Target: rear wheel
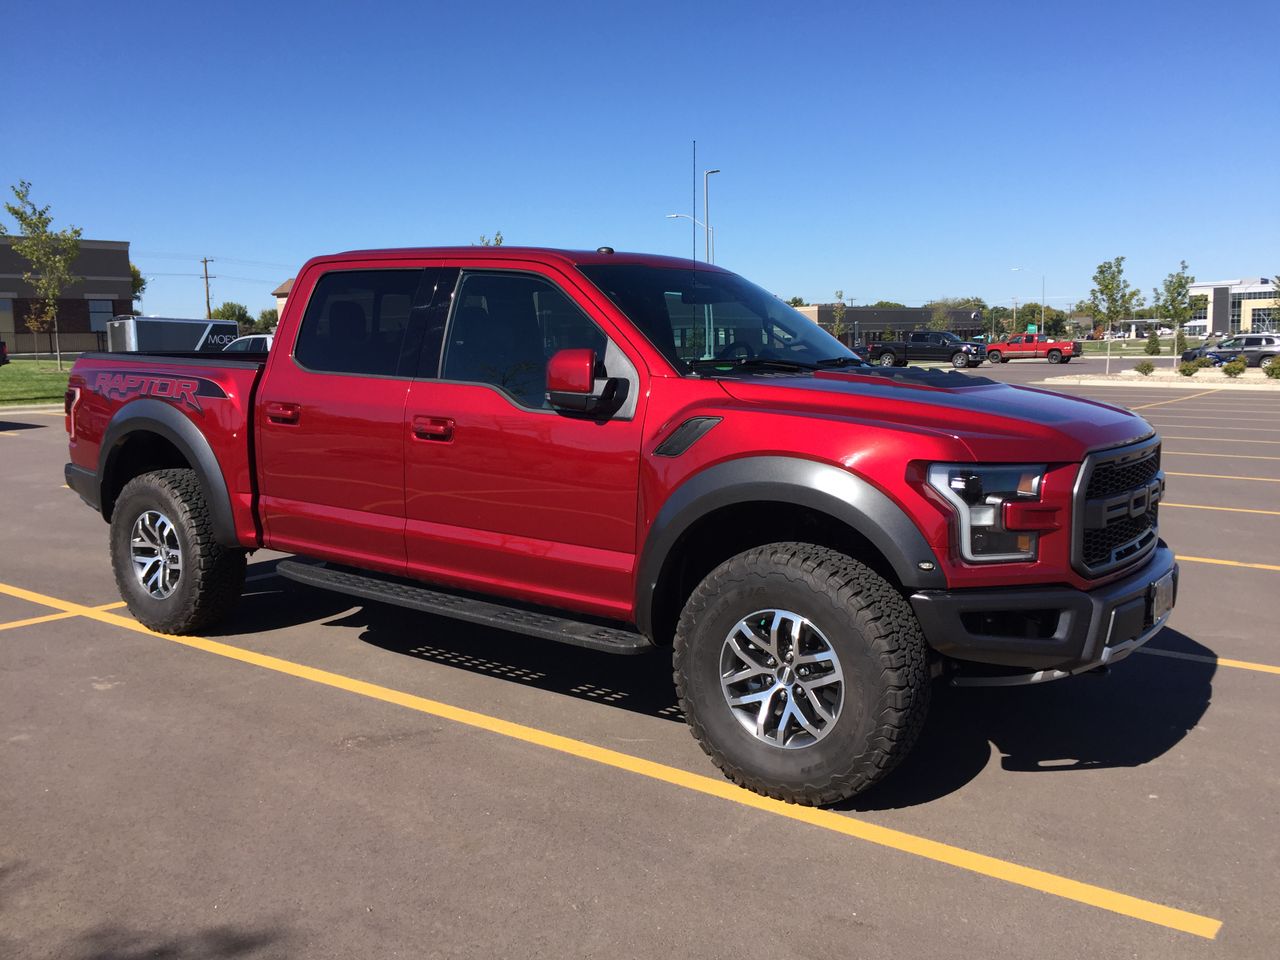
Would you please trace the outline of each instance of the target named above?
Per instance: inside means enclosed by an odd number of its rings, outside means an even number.
[[[674,659],[676,688],[694,737],[729,779],[751,790],[786,801],[807,804],[831,803],[855,795],[883,778],[910,751],[924,722],[930,693],[925,642],[910,606],[897,590],[864,564],[830,549],[799,543],[774,543],[739,554],[715,569],[692,594],[681,616],[675,640]]]
[[[1001,352],[997,350],[998,351],[989,351],[987,355],[988,360],[993,364],[1000,364],[1003,360]]]
[[[969,359],[967,354],[961,351],[958,351],[952,355],[951,361],[954,367],[958,369],[965,369],[969,364]]]
[[[194,632],[226,617],[238,602],[245,581],[246,551],[221,545],[214,539],[212,517],[197,475],[191,469],[169,469],[142,474],[126,483],[113,508],[110,538],[113,569],[120,594],[134,618],[155,631],[178,634]]]
[[[1268,356],[1261,357],[1258,364],[1260,368],[1265,369],[1270,368],[1276,359],[1274,355]]]
[[[892,352],[887,351],[882,353],[879,359],[879,364],[884,367],[891,367],[895,365],[896,359]]]
[[[1069,363],[1074,358],[1064,355],[1061,360],[1062,363]]]
[[[1057,364],[1063,361],[1063,356],[1061,352],[1057,350],[1050,350],[1047,356],[1048,363]]]

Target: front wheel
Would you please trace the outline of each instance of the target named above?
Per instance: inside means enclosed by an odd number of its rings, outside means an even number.
[[[1047,359],[1050,364],[1057,364],[1063,361],[1062,352],[1055,350],[1048,352]]]
[[[963,352],[958,351],[952,356],[951,361],[954,367],[958,369],[964,369],[968,367],[969,363],[968,355]]]
[[[878,363],[883,367],[891,367],[895,365],[896,359],[893,353],[886,351],[880,357]]]
[[[1002,362],[1002,355],[1000,351],[989,351],[987,355],[988,360],[993,364],[998,364]]]
[[[131,614],[144,625],[159,632],[179,634],[195,632],[225,617],[236,606],[244,586],[246,551],[221,545],[214,538],[211,515],[198,477],[191,469],[168,469],[142,474],[126,483],[113,507],[110,537],[113,570],[119,591]]]
[[[913,747],[925,719],[930,691],[926,645],[913,611],[899,592],[866,565],[834,550],[803,543],[774,543],[739,554],[717,567],[692,594],[681,616],[674,643],[674,677],[680,701],[695,739],[730,780],[759,793],[790,802],[813,805],[834,802],[856,795],[884,777]]]

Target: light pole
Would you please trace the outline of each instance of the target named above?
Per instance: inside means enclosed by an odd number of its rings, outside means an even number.
[[[719,169],[704,170],[704,214],[703,223],[706,234],[706,258],[708,263],[713,263],[713,256],[712,236],[709,218],[709,176],[721,172]]]
[[[666,214],[666,218],[670,219],[679,218],[688,219],[697,227],[705,227],[705,223],[687,214],[678,213]],[[714,250],[714,228],[707,228],[710,241],[710,250]]]

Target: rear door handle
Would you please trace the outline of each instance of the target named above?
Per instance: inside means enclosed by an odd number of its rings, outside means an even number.
[[[266,402],[265,407],[266,416],[270,422],[280,424],[295,424],[299,422],[301,409],[297,403],[273,402]]]
[[[417,439],[441,442],[447,442],[453,440],[455,421],[451,418],[436,417],[421,415],[415,415],[412,420],[412,427],[414,435]]]

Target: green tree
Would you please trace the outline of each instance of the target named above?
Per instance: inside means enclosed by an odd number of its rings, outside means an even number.
[[[842,342],[846,329],[845,319],[847,308],[845,302],[845,295],[843,290],[836,290],[834,294],[836,298],[832,313],[832,335]]]
[[[495,233],[494,238],[490,238],[485,235],[481,235],[478,245],[485,246],[502,246],[504,241],[502,232],[500,230]]]
[[[794,296],[785,302],[790,306],[796,308],[806,306],[808,305],[804,298],[799,296]]]
[[[51,230],[52,217],[49,204],[38,208],[30,198],[31,182],[21,181],[11,188],[17,203],[5,203],[5,209],[14,219],[20,231],[12,243],[13,250],[30,264],[30,269],[23,273],[23,280],[35,289],[38,302],[27,317],[26,324],[33,333],[39,333],[52,328],[58,370],[62,369],[57,320],[57,307],[62,291],[80,280],[70,272],[79,251],[81,228],[72,227],[57,231]],[[8,235],[4,227],[0,224],[0,235]]]
[[[928,330],[943,331],[948,329],[950,325],[950,318],[949,309],[945,302],[934,302],[928,305],[931,309],[930,316],[926,325]]]
[[[271,307],[260,311],[257,321],[253,325],[253,333],[270,333],[275,329],[278,324],[278,308]]]
[[[242,304],[231,301],[225,301],[212,311],[211,318],[216,319],[236,322],[239,327],[239,331],[241,335],[251,332],[253,327],[253,320],[247,308]]]
[[[1129,284],[1123,273],[1124,256],[1118,256],[1112,260],[1103,262],[1096,268],[1087,308],[1094,319],[1108,330],[1112,330],[1117,323],[1132,315],[1144,302],[1141,292]]]
[[[1191,320],[1194,308],[1189,291],[1189,286],[1195,282],[1195,278],[1187,273],[1187,262],[1182,260],[1178,272],[1167,275],[1161,287],[1153,290],[1152,304],[1155,308],[1156,318],[1166,320],[1175,330],[1174,351],[1180,355],[1186,348],[1186,341],[1183,327]]]
[[[905,304],[894,301],[886,300],[880,300],[868,306],[872,309],[905,309]]]
[[[129,266],[131,278],[131,298],[134,302],[141,300],[145,292],[147,285],[147,280],[142,275],[139,268],[134,264],[130,262]]]
[[[1153,356],[1159,355],[1162,351],[1161,342],[1157,330],[1153,327],[1148,330],[1146,339],[1145,354]]]

